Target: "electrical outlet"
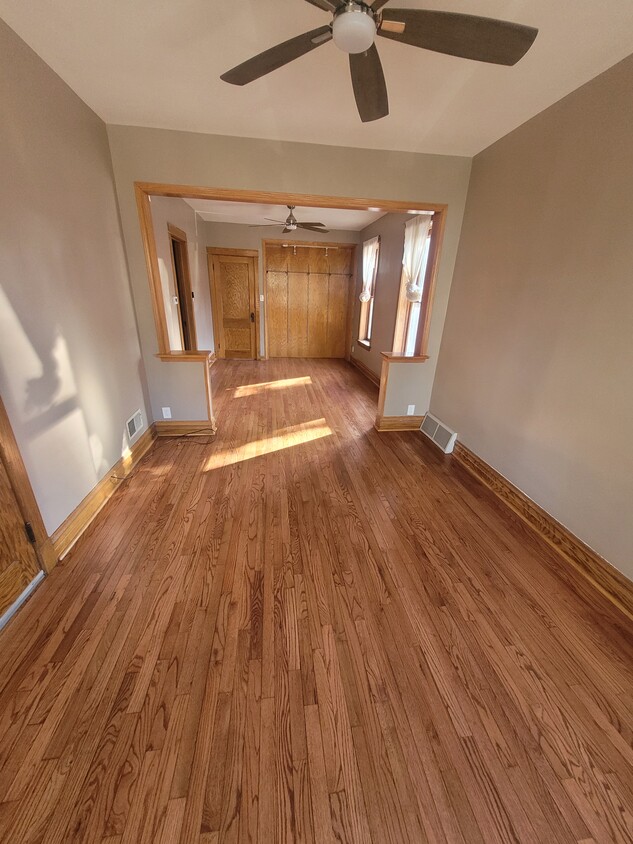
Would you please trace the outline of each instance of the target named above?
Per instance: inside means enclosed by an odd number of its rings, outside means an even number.
[[[172,417],[171,407],[162,407],[163,420],[164,419],[171,419]]]
[[[351,352],[354,353],[355,349],[355,345],[352,345],[351,348]]]
[[[407,414],[409,416],[413,416],[415,413],[415,405],[408,405]]]
[[[260,302],[264,303],[264,294],[260,294],[259,298]]]

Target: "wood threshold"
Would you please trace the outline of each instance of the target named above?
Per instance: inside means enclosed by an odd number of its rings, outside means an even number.
[[[633,582],[576,536],[481,458],[458,441],[455,445],[453,456],[464,468],[491,490],[542,538],[560,553],[563,558],[579,572],[629,618],[633,620]]]
[[[53,547],[58,558],[62,558],[71,548],[88,527],[119,486],[131,473],[138,463],[152,447],[156,436],[153,425],[149,427],[130,448],[130,453],[127,457],[123,457],[113,466],[53,533],[51,539]]]

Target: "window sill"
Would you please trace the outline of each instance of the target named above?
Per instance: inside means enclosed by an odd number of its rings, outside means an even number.
[[[371,342],[367,340],[363,340],[359,339],[356,341],[358,345],[367,350],[371,349]]]
[[[424,362],[429,359],[429,355],[412,355],[408,356],[392,352],[381,352],[381,356],[387,361],[395,363],[419,363]]]
[[[194,362],[199,361],[204,362],[215,358],[215,352],[201,350],[203,351],[175,351],[167,353],[159,353],[155,355],[158,358],[163,361],[175,361]]]

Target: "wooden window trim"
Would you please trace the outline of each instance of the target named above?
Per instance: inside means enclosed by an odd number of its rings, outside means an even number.
[[[428,348],[431,318],[439,265],[439,259],[444,236],[446,217],[446,210],[434,212],[433,223],[430,236],[430,241],[421,306],[421,312],[413,355],[404,355],[404,350],[409,317],[412,304],[406,299],[404,270],[401,274],[400,287],[394,329],[392,352],[405,360],[410,357],[428,357]]]
[[[381,199],[244,190],[138,181],[134,185],[143,249],[145,258],[158,346],[158,353],[161,359],[170,359],[171,352],[168,339],[166,315],[163,300],[155,239],[152,224],[150,203],[149,199],[151,195],[180,198],[206,199],[264,204],[306,206],[317,208],[330,208],[352,210],[366,210],[378,208],[387,213],[401,213],[409,211],[434,211],[439,224],[437,229],[442,235],[448,206],[444,204]],[[427,313],[429,317],[435,278],[435,272],[427,290],[428,298]],[[438,237],[437,250],[438,256],[441,246],[441,237]],[[267,350],[266,324],[265,326],[265,350]],[[351,321],[348,331],[351,343]]]

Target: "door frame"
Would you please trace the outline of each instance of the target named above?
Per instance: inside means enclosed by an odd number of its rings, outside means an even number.
[[[262,360],[260,333],[260,291],[259,268],[259,251],[251,249],[238,249],[218,247],[207,247],[207,261],[211,298],[214,339],[217,357],[225,358],[225,345],[223,341],[218,354],[218,344],[221,337],[223,340],[223,331],[222,322],[219,317],[220,307],[219,308],[220,297],[213,267],[213,256],[240,257],[253,258],[254,268],[254,289],[253,293],[254,301],[255,327],[255,360]]]
[[[189,263],[187,236],[185,232],[172,224],[168,222],[167,227],[171,247],[171,258],[175,289],[178,296],[178,302],[179,324],[183,351],[198,351],[195,311],[193,304],[193,295]],[[184,302],[183,302],[178,283],[178,276],[173,254],[173,245],[174,241],[178,246],[182,270],[182,283],[184,290]],[[182,310],[184,306],[189,327],[191,349],[186,349],[182,321]]]
[[[6,470],[22,517],[25,523],[30,523],[35,537],[34,548],[40,567],[44,573],[48,573],[54,568],[58,561],[52,542],[46,530],[12,427],[2,399],[0,397],[0,458]]]
[[[267,247],[288,244],[299,247],[346,248],[352,252],[352,270],[349,281],[349,289],[346,324],[345,351],[345,360],[349,362],[351,358],[351,351],[353,324],[353,317],[355,305],[355,295],[357,280],[357,251],[359,244],[351,242],[310,241],[266,238],[262,242],[262,248],[264,311],[264,359],[268,360],[268,312],[267,308],[268,294],[267,261]]]

